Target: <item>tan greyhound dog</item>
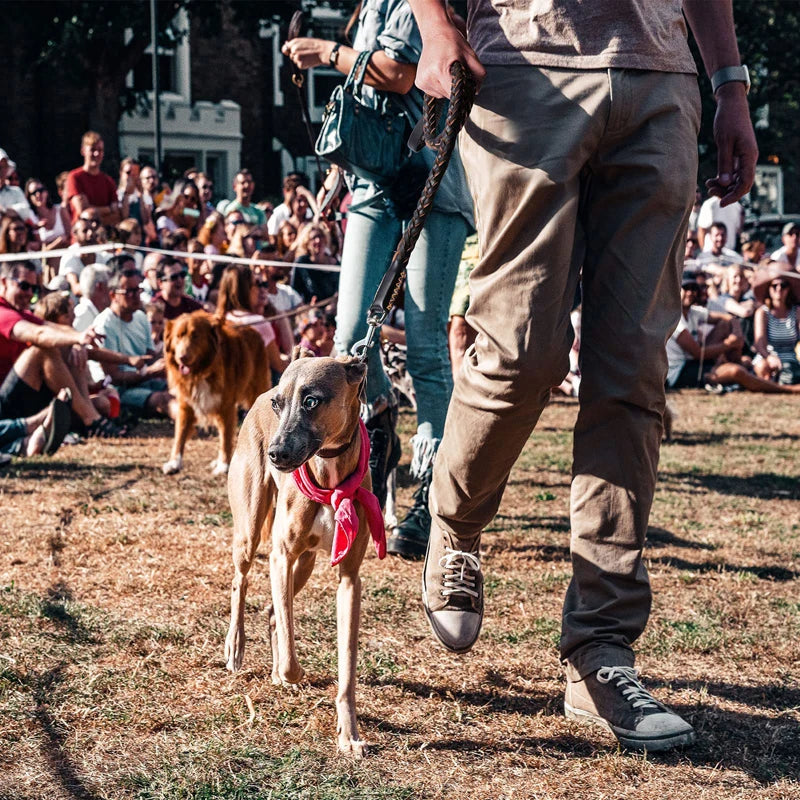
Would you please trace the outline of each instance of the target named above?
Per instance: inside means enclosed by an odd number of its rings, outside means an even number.
[[[360,419],[360,402],[366,366],[356,358],[315,358],[295,347],[295,356],[276,387],[259,397],[243,423],[229,470],[228,487],[233,519],[233,560],[235,568],[231,598],[231,622],[225,645],[226,667],[233,672],[241,666],[245,647],[244,618],[248,572],[262,537],[271,532],[270,574],[272,602],[269,612],[271,635],[273,684],[296,684],[305,674],[297,660],[294,632],[293,599],[310,577],[318,550],[333,552],[332,563],[338,563],[337,618],[338,662],[337,727],[339,751],[362,757],[367,750],[358,733],[355,709],[355,685],[361,593],[359,570],[372,532],[380,558],[385,554],[384,530],[377,499],[372,495],[366,432]],[[333,506],[308,497],[303,491],[331,495]],[[348,494],[358,502],[341,498]]]

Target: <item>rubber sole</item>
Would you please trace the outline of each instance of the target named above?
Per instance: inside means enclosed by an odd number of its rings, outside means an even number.
[[[573,707],[565,701],[564,706],[564,713],[567,718],[582,724],[589,724],[604,728],[615,736],[623,747],[630,750],[647,751],[651,752],[664,751],[693,744],[696,740],[695,732],[691,730],[675,734],[665,734],[661,736],[644,735],[638,736],[633,732],[620,729],[612,725],[606,720],[592,713]]]

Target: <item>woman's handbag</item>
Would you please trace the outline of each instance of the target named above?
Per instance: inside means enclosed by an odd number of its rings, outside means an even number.
[[[320,156],[361,178],[383,186],[391,184],[409,158],[409,151],[406,143],[412,128],[406,114],[387,92],[376,92],[376,107],[366,104],[361,93],[368,61],[373,51],[361,51],[358,56],[344,84],[335,88],[325,108],[322,126],[315,145],[315,152]]]

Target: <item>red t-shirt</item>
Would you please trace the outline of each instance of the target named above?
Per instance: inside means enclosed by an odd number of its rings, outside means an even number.
[[[94,175],[87,172],[82,166],[71,171],[68,176],[66,186],[67,201],[70,205],[72,224],[77,220],[78,215],[71,206],[71,198],[82,194],[86,196],[90,205],[96,207],[108,206],[117,201],[115,182],[110,176],[102,172]]]
[[[164,316],[165,320],[172,320],[186,313],[190,313],[203,308],[202,304],[187,295],[183,295],[180,302],[177,306],[173,306],[164,301]]]
[[[11,333],[16,323],[21,320],[25,320],[40,325],[44,322],[31,313],[25,311],[21,312],[9,304],[4,298],[0,297],[0,383],[4,380],[19,355],[29,346],[25,343],[11,339]]]

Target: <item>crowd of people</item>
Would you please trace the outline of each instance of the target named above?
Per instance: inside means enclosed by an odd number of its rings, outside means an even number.
[[[57,202],[53,202],[46,182],[34,176],[22,181],[11,158],[0,148],[0,254],[28,254],[0,264],[0,381],[0,452],[14,455],[54,452],[64,434],[70,442],[93,436],[124,436],[139,417],[146,414],[170,416],[173,412],[162,359],[164,321],[202,308],[234,325],[253,325],[263,336],[274,378],[278,379],[296,343],[319,355],[334,354],[339,273],[351,196],[346,186],[326,213],[318,213],[325,187],[315,198],[303,173],[289,173],[282,182],[283,203],[253,202],[255,183],[247,168],[235,174],[231,197],[213,202],[215,186],[209,175],[192,168],[169,188],[152,167],[124,157],[117,181],[101,171],[104,149],[100,135],[87,131],[81,142],[82,166],[54,178]],[[760,240],[740,241],[744,213],[739,203],[722,208],[714,195],[701,203],[698,189],[687,235],[681,290],[681,319],[667,346],[667,388],[703,387],[714,393],[742,390],[791,393],[800,391],[800,365],[796,351],[800,335],[796,310],[800,297],[799,225],[788,222],[782,232],[782,247],[769,254]],[[450,310],[450,339],[447,356],[454,375],[475,335],[465,318],[469,302],[468,280],[479,246],[473,234],[466,241]],[[581,375],[579,366],[581,297],[578,291],[571,316],[574,332],[568,375],[554,391],[578,397]],[[73,413],[71,431],[55,430],[54,406],[62,389],[69,395]],[[406,345],[402,309],[386,328],[384,341]],[[348,345],[360,331],[363,313],[349,323]],[[387,453],[379,479],[396,463],[396,453]],[[389,450],[395,449],[393,425],[383,427]],[[397,380],[416,403],[407,373]],[[238,257],[242,262],[213,259],[220,255]],[[430,471],[430,459],[423,459],[422,474]]]

